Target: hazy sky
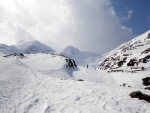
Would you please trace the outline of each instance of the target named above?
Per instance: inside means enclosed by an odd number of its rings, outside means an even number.
[[[124,6],[120,7],[118,3],[113,2],[110,0],[1,0],[0,3],[0,43],[14,44],[20,40],[37,40],[51,47],[56,50],[60,51],[67,46],[72,45],[79,48],[80,50],[91,51],[99,53],[104,53],[109,51],[113,49],[122,43],[127,41],[134,37],[134,36],[138,34],[133,32],[135,28],[131,24],[127,24],[133,18],[134,12],[133,7]],[[149,23],[150,25],[150,14],[149,17]]]

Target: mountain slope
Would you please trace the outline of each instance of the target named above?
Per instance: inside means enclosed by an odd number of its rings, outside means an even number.
[[[98,69],[105,70],[116,71],[124,71],[133,72],[142,71],[150,68],[150,49],[150,31],[147,31],[147,32],[128,42],[123,44],[117,48],[106,55],[104,61],[99,65]]]
[[[136,90],[140,90],[145,93],[149,94],[149,91],[144,90],[136,88],[121,87],[114,85],[109,85],[102,83],[98,83],[83,81],[68,80],[64,80],[52,78],[47,74],[38,71],[40,65],[37,66],[37,68],[31,68],[29,64],[34,64],[36,60],[35,59],[43,61],[43,59],[38,59],[42,55],[35,55],[27,56],[25,60],[29,61],[21,61],[24,59],[18,59],[11,57],[10,58],[0,57],[0,97],[0,113],[100,113],[121,113],[119,112],[126,113],[150,113],[150,104],[142,100],[140,101],[137,99],[133,99],[129,97],[130,92]],[[60,57],[55,59],[56,56],[52,58],[48,55],[47,57],[54,61],[61,60]],[[99,74],[100,76],[107,77],[107,75],[103,73],[104,74]],[[59,74],[59,71],[57,71],[54,75]],[[42,57],[46,57],[47,53]],[[105,79],[108,80],[109,78]]]
[[[9,54],[16,53],[19,51],[15,46],[9,46],[4,44],[0,44],[0,52],[5,54]]]
[[[53,49],[46,45],[37,41],[22,41],[18,42],[15,46],[22,52],[26,54],[29,54],[34,53],[32,54],[37,53],[54,53],[55,51]]]
[[[49,54],[29,54],[25,56],[28,57],[20,60],[20,61],[27,66],[34,70],[36,70],[40,72],[44,73],[55,78],[68,79],[73,79],[72,75],[69,73],[71,73],[77,69],[77,67],[76,62],[72,59],[71,59],[68,57],[58,55],[54,54],[53,55]]]
[[[5,55],[5,58],[0,52],[0,113],[150,113],[150,104],[143,100],[134,99],[130,98],[129,94],[134,91],[140,91],[145,94],[150,94],[150,90],[144,90],[145,86],[143,86],[142,81],[142,77],[150,77],[149,73],[149,57],[146,57],[150,54],[149,49],[150,36],[148,31],[146,33],[134,39],[129,42],[124,44],[107,54],[105,59],[102,63],[98,68],[111,71],[121,70],[126,71],[131,71],[136,72],[143,67],[148,71],[144,71],[137,73],[108,73],[105,71],[99,70],[89,66],[89,68],[84,66],[80,66],[76,67],[74,60],[70,58],[63,55],[49,54],[37,53],[39,54],[17,54]],[[67,55],[71,54],[74,58],[77,54],[78,61],[83,60],[81,54],[83,53],[76,49],[69,47],[69,50],[65,51],[74,51]],[[20,48],[31,46],[26,44]],[[24,45],[24,41],[17,45]],[[131,59],[136,59],[134,60],[131,63]],[[87,58],[83,54],[83,58]],[[134,64],[136,66],[130,66]],[[121,66],[120,62],[123,63]],[[121,85],[124,83],[126,85]]]
[[[74,59],[78,64],[83,65],[81,64],[86,65],[87,64],[96,57],[99,55],[93,52],[80,51],[78,48],[71,46],[69,46],[65,48],[62,53],[59,54],[64,55]]]

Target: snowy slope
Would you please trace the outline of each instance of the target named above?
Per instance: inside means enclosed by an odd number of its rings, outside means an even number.
[[[75,69],[76,71],[76,69],[75,65],[74,68],[67,68],[66,66],[68,65],[66,61],[66,59],[70,59],[68,58],[63,56],[57,55],[53,54],[55,55],[47,54],[32,54],[30,55],[30,54],[25,56],[28,58],[22,59],[21,58],[21,62],[28,66],[29,67],[34,70],[36,70],[43,73],[56,78],[65,79],[72,79],[72,75],[69,74],[69,71],[73,72]]]
[[[98,68],[98,69],[105,70],[110,70],[110,72],[119,71],[123,71],[134,72],[132,73],[145,70],[149,70],[150,66],[150,35],[150,31],[147,31],[147,32],[135,38],[128,42],[123,44],[114,50],[106,54],[105,58],[101,63]]]
[[[96,69],[90,65],[88,69],[85,65],[86,64],[98,65],[90,58],[96,58],[93,55],[85,52],[82,52],[76,48],[71,47],[66,48],[63,53],[64,55],[51,54],[39,53],[42,49],[37,49],[40,50],[37,54],[16,54],[6,55],[2,52],[0,52],[0,113],[150,113],[150,104],[143,100],[141,100],[130,98],[129,94],[134,91],[140,91],[146,94],[150,94],[150,90],[144,90],[145,86],[143,86],[142,82],[142,78],[150,77],[149,62],[149,57],[146,57],[149,55],[150,31],[149,31],[127,43],[123,44],[114,50],[105,55],[102,59],[104,58],[100,66]],[[36,47],[32,45],[37,45],[39,47],[44,47],[38,45],[36,41],[35,42],[25,42],[23,41],[17,44],[18,49],[26,50],[26,48],[31,47],[30,52],[36,53],[32,48]],[[128,66],[130,61],[134,66]],[[125,62],[120,66],[120,62],[124,61],[125,58]],[[125,84],[123,83],[127,83],[124,87],[119,85]],[[77,61],[77,68],[75,64],[76,59]],[[116,73],[107,73],[107,71],[112,72]],[[136,59],[135,61],[131,61],[131,59]],[[144,66],[144,70],[140,69]],[[75,62],[72,58],[75,58]]]
[[[79,66],[77,67],[71,68],[67,68],[66,66],[67,64],[65,59],[67,59],[70,57],[67,57],[59,55],[53,54],[54,55],[48,54],[29,54],[25,56],[27,57],[23,59],[19,59],[23,64],[27,66],[33,70],[35,70],[42,73],[50,76],[56,78],[63,79],[67,79],[76,80],[80,79],[88,81],[96,82],[101,83],[99,82],[110,84],[114,84],[115,82],[115,80],[110,76],[109,75],[105,76],[99,76],[101,73],[98,71],[94,70],[94,68],[90,68],[88,69],[85,67],[81,67],[81,66],[77,64]],[[108,77],[108,81],[107,79]]]
[[[89,82],[85,81],[67,80],[63,80],[50,77],[49,74],[42,73],[42,70],[51,70],[61,68],[64,64],[63,60],[59,56],[55,56],[53,60],[50,55],[46,56],[41,54],[33,56],[29,55],[24,59],[19,59],[15,57],[11,57],[7,58],[3,57],[0,57],[0,113],[111,113],[150,113],[150,104],[145,101],[136,99],[132,99],[128,96],[132,91],[139,90],[143,92],[148,94],[149,92],[148,90],[144,90],[137,88],[120,87],[114,84],[109,85],[102,83]],[[52,65],[48,66],[50,59],[56,62],[58,61],[59,64],[54,64],[59,66],[56,67]],[[87,73],[93,73],[89,70],[79,68],[83,71],[82,74],[85,74],[84,71]],[[40,58],[44,58],[47,57],[47,65],[44,69],[45,61]],[[98,73],[102,76],[106,76],[108,81],[109,77],[104,73]],[[37,64],[34,59],[42,60]],[[58,70],[55,74],[59,74]],[[37,65],[33,65],[36,63]]]
[[[69,57],[75,60],[78,64],[82,65],[86,65],[90,63],[91,63],[91,59],[93,63],[93,59],[94,59],[99,56],[99,55],[93,52],[80,51],[78,48],[71,46],[69,46],[65,48],[62,53],[59,54],[61,54]]]
[[[22,40],[15,45],[20,51],[24,53],[29,54],[34,53],[32,54],[37,53],[54,53],[55,51],[51,48],[44,44],[37,41],[24,41]]]

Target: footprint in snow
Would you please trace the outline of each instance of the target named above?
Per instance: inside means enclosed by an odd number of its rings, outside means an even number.
[[[30,104],[26,107],[24,113],[28,113],[31,108],[39,102],[39,99],[34,100],[31,104]]]
[[[49,106],[45,109],[44,113],[50,113],[51,111],[50,106]]]
[[[80,97],[78,96],[74,99],[77,101],[81,100],[80,99]]]

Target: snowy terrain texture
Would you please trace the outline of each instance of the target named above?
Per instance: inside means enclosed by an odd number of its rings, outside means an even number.
[[[103,56],[102,61],[98,61],[99,59],[88,60],[89,67],[87,68],[84,60],[83,64],[78,64],[72,57],[79,58],[77,54],[81,54],[81,51],[72,47],[69,47],[69,50],[65,49],[62,53],[66,54],[61,55],[53,54],[46,54],[40,51],[44,50],[40,48],[35,52],[38,54],[12,54],[12,50],[4,46],[0,53],[0,113],[150,113],[150,103],[143,100],[139,100],[136,98],[132,98],[128,95],[134,91],[140,91],[144,93],[149,95],[150,91],[144,89],[145,87],[142,83],[142,78],[146,77],[150,77],[149,60],[146,56],[149,55],[149,32],[146,33],[134,39],[129,42],[124,44],[107,54]],[[32,45],[37,45],[40,44],[36,42],[28,43],[20,42],[15,48],[23,51]],[[72,49],[78,53],[66,53],[69,51],[72,51]],[[122,61],[126,57],[126,62],[117,64]],[[104,64],[109,63],[113,64],[108,67]],[[6,53],[7,51],[11,53],[11,56]],[[116,57],[119,58],[116,60],[111,60]],[[96,65],[99,67],[98,68],[92,67]],[[131,59],[136,59],[130,62]],[[125,82],[126,85],[122,86]],[[82,59],[78,60],[82,62]],[[100,66],[97,65],[100,62]],[[111,59],[111,55],[113,58]],[[102,62],[104,65],[102,66]],[[44,48],[46,47],[42,46]]]

